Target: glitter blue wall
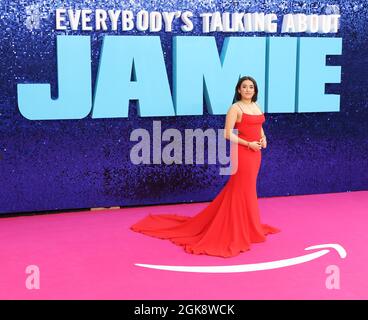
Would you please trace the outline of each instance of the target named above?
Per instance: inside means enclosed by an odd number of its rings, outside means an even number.
[[[163,11],[193,11],[194,30],[186,35],[202,35],[199,21],[195,20],[201,12],[234,11],[275,13],[279,16],[289,13],[324,14],[335,10],[342,16],[339,33],[332,35],[343,39],[342,55],[328,57],[328,65],[340,65],[342,69],[341,84],[326,84],[326,93],[340,94],[340,112],[267,114],[264,129],[268,138],[268,148],[262,152],[262,162],[257,187],[259,197],[310,194],[366,190],[368,186],[368,141],[367,134],[368,122],[367,99],[368,75],[367,34],[368,10],[363,1],[278,1],[274,0],[254,1],[160,1],[142,1],[135,5],[132,1],[100,0],[96,1],[0,1],[0,73],[0,214],[8,213],[78,209],[96,207],[123,206],[211,201],[227,181],[228,177],[219,175],[219,165],[132,165],[129,158],[129,151],[136,142],[129,141],[130,132],[137,127],[152,130],[152,118],[138,117],[135,102],[131,102],[128,118],[104,119],[93,119],[89,117],[79,120],[29,121],[20,114],[17,103],[17,83],[50,83],[53,97],[57,97],[56,38],[57,34],[87,34],[91,36],[92,50],[92,81],[94,87],[103,35],[120,33],[111,32],[55,31],[55,8],[126,9],[137,12],[141,9]],[[209,115],[204,106],[204,116],[160,117],[162,129],[177,128],[182,131],[187,128],[223,129],[225,115]],[[174,29],[172,33],[154,33],[160,35],[170,84],[172,80],[171,67],[172,37],[181,34],[180,29]],[[221,48],[225,37],[242,35],[227,33],[212,33],[207,35],[216,36],[217,46]],[[146,35],[150,33],[133,30],[123,34]],[[257,32],[256,36],[267,36]]]

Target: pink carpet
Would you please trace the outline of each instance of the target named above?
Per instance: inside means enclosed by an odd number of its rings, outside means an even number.
[[[130,231],[129,226],[149,213],[175,213],[181,215],[194,215],[207,204],[170,205],[97,211],[91,211],[5,218],[0,218],[0,259],[1,263],[0,284],[0,299],[165,299],[240,299],[368,299],[368,251],[366,247],[368,240],[368,191],[343,193],[267,198],[259,199],[262,222],[279,227],[283,232],[268,237],[266,242],[253,245],[251,250],[232,258],[223,258],[189,254],[169,241],[154,238]],[[347,256],[343,259],[334,248],[328,253],[314,260],[300,264],[269,270],[232,273],[200,273],[157,270],[136,266],[135,263],[178,266],[217,266],[255,264],[298,257],[311,252],[303,249],[320,244],[338,244],[346,250]],[[40,289],[27,289],[26,280],[30,275],[26,273],[26,268],[32,264],[39,268]],[[328,289],[325,282],[332,274],[326,273],[330,265],[339,273],[339,289]]]

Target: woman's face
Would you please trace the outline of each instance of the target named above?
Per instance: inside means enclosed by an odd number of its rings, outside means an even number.
[[[251,100],[254,94],[255,94],[255,90],[253,82],[249,80],[244,80],[241,84],[239,90],[238,88],[238,93],[240,94],[242,99],[244,99]]]

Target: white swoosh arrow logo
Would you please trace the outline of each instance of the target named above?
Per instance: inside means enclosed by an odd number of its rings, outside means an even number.
[[[290,266],[307,262],[318,258],[330,252],[330,249],[335,249],[338,253],[340,257],[344,259],[347,255],[346,251],[341,245],[337,244],[322,244],[305,248],[304,250],[323,249],[323,250],[292,258],[274,261],[252,264],[235,265],[223,266],[179,266],[157,265],[137,263],[134,265],[147,268],[171,271],[186,272],[213,273],[228,273],[245,272],[265,270],[287,267]]]

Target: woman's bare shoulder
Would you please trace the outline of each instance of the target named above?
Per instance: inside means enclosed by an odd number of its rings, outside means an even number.
[[[261,106],[257,103],[259,102],[254,102],[254,103],[258,108],[260,113],[263,113],[262,110]]]
[[[236,102],[234,103],[229,107],[228,111],[230,111],[234,110],[239,111],[240,109],[239,108],[239,104]]]

